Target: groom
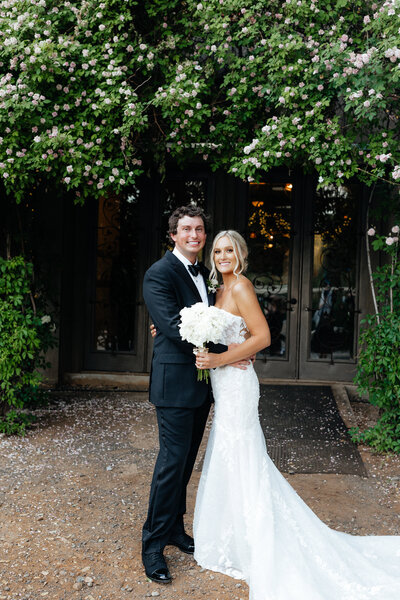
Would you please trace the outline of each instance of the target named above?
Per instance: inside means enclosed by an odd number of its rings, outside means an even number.
[[[142,546],[142,558],[147,578],[159,583],[171,583],[171,576],[162,552],[166,545],[173,545],[189,555],[194,553],[194,539],[185,532],[183,517],[186,511],[186,488],[190,478],[209,412],[211,402],[209,385],[203,381],[198,381],[192,344],[181,340],[179,332],[180,310],[198,302],[213,305],[215,293],[208,293],[206,281],[209,273],[207,268],[197,261],[197,256],[204,246],[206,239],[206,217],[202,209],[193,205],[177,208],[169,218],[169,233],[175,245],[173,252],[167,251],[163,258],[152,265],[145,274],[143,285],[143,295],[152,320],[156,328],[150,382],[150,400],[156,407],[159,435],[159,452],[152,479],[147,519],[143,527]],[[212,352],[222,352],[228,349],[222,345],[212,345]],[[244,369],[245,361],[234,365]]]

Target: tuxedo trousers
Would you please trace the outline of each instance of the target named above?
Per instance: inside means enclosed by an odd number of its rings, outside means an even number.
[[[186,489],[189,482],[210,409],[211,401],[207,399],[200,407],[194,408],[168,407],[156,407],[159,435],[159,451],[154,470],[151,486],[148,513],[146,521],[143,527],[142,550],[144,554],[162,551],[173,534],[184,532],[183,517],[186,511]]]

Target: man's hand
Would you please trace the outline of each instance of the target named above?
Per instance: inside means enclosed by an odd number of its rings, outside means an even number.
[[[215,368],[220,366],[220,358],[225,353],[219,354],[201,351],[196,353],[196,367],[199,369],[210,369]],[[246,370],[252,361],[252,357],[229,363],[229,365],[242,370]],[[228,346],[228,350],[232,349],[239,345],[235,343]]]
[[[156,338],[155,337],[157,333],[157,331],[153,323],[151,323],[150,326],[150,331],[152,338]]]
[[[255,358],[255,354],[247,359],[243,359],[234,363],[232,363],[229,365],[242,370],[246,370],[249,365],[253,362],[254,363]],[[228,346],[228,350],[229,350],[239,345],[240,344],[233,343]]]

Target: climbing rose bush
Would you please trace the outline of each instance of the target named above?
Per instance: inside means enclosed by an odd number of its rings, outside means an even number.
[[[93,0],[60,3],[53,0],[6,0],[0,2],[0,173],[6,192],[20,201],[39,177],[75,192],[77,199],[102,194],[108,188],[117,192],[133,183],[146,166],[154,161],[162,171],[167,154],[182,162],[197,158],[249,181],[278,166],[315,170],[319,176],[321,185],[341,183],[354,175],[368,183],[382,177],[397,185],[400,180],[398,101],[400,66],[400,3],[395,0],[377,3],[366,0],[317,2],[313,0],[260,1],[210,0],[200,2],[171,0],[98,2]]]

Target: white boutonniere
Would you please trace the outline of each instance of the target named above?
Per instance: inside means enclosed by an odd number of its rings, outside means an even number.
[[[207,282],[207,288],[209,293],[216,293],[217,290],[220,286],[217,279],[207,279],[206,284]]]

